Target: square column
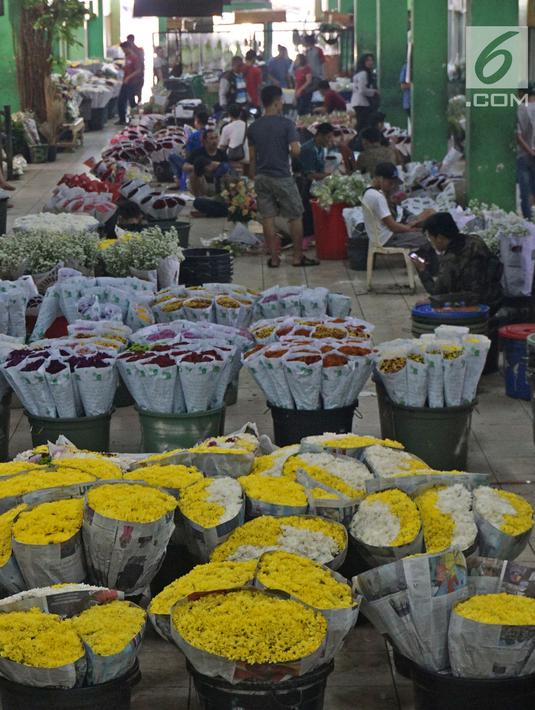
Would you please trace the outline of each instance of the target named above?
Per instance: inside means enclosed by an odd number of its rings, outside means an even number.
[[[13,16],[16,6],[17,0],[4,0],[4,15],[0,16],[0,65],[2,80],[0,83],[0,107],[7,105],[11,105],[13,112],[18,111],[20,107],[19,93],[17,79],[16,65],[14,43],[14,35],[15,29],[13,23],[14,19]]]
[[[505,210],[516,211],[516,132],[517,110],[514,100],[517,90],[500,90],[494,105],[490,105],[490,100],[494,93],[490,86],[488,91],[467,90],[467,97],[466,162],[467,187],[468,199],[475,199],[488,204],[496,204]],[[470,0],[467,24],[475,26],[517,26],[519,21],[519,0]],[[467,56],[467,62],[477,60]]]
[[[87,28],[88,58],[102,58],[105,56],[104,39],[104,31],[103,0],[98,0],[98,15],[97,15],[88,21]]]
[[[408,13],[407,0],[377,0],[377,50],[378,84],[381,97],[380,109],[386,113],[388,122],[396,126],[407,127],[407,117],[402,105],[402,95],[399,78],[401,70],[407,58],[407,43]]]
[[[377,48],[377,0],[354,0],[354,20],[356,43],[357,56],[367,52],[372,52],[375,56]]]
[[[412,106],[411,110],[412,132],[412,159],[417,161],[428,160],[441,160],[447,152],[448,138],[447,106],[448,102],[447,82],[448,40],[448,3],[444,0],[412,0]]]

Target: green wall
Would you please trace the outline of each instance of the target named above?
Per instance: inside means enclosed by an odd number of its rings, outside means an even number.
[[[11,105],[13,111],[19,110],[20,106],[17,81],[13,36],[12,17],[14,13],[15,5],[12,8],[12,3],[18,0],[4,0],[5,15],[0,16],[0,70],[2,78],[0,82],[0,108],[7,104]]]

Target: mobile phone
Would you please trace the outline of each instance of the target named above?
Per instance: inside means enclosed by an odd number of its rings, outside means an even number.
[[[424,259],[417,254],[417,252],[412,252],[409,254],[410,258],[415,259],[421,263],[426,263]]]

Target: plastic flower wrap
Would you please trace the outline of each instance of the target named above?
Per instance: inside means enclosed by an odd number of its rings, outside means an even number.
[[[224,589],[240,588],[252,582],[257,565],[257,560],[245,562],[212,562],[195,566],[191,571],[169,584],[157,595],[153,598],[149,607],[149,617],[156,631],[166,640],[171,641],[171,612],[173,607],[178,601],[195,593],[216,591]]]
[[[152,580],[162,564],[168,543],[174,529],[175,498],[155,488],[133,483],[118,483],[98,485],[88,492],[84,510],[83,537],[87,566],[91,579],[106,586],[119,589],[130,594],[140,593]]]
[[[448,648],[448,625],[452,608],[457,601],[465,599],[468,595],[466,561],[461,551],[452,550],[435,554],[417,555],[374,568],[353,578],[354,588],[363,595],[361,611],[381,634],[403,655],[431,671],[443,671],[449,667]]]
[[[266,319],[307,317],[308,318],[322,318],[326,316],[337,318],[347,318],[351,311],[351,298],[342,294],[331,292],[327,289],[322,287],[309,287],[301,285],[299,286],[274,286],[260,293],[254,307],[254,320],[258,321]]]
[[[380,565],[413,554],[423,552],[423,536],[420,516],[416,506],[409,496],[397,489],[392,489],[369,495],[364,500],[360,505],[350,524],[349,531],[363,557],[372,565]]]
[[[229,477],[205,478],[182,491],[179,502],[179,509],[183,520],[186,544],[191,553],[198,559],[206,562],[214,548],[226,539],[233,530],[243,523],[245,516],[245,504],[240,484],[234,479]]]
[[[283,679],[304,674],[319,665],[327,630],[327,622],[321,613],[291,599],[283,599],[275,594],[253,589],[222,592],[207,593],[194,599],[181,601],[174,607],[172,615],[172,634],[175,642],[198,672],[210,675],[217,675],[231,682],[238,682],[245,677],[249,679],[276,678]]]
[[[528,544],[533,526],[533,508],[524,498],[516,494],[482,485],[474,491],[474,510],[476,522],[479,530],[479,555],[511,560],[519,556]]]
[[[343,204],[347,206],[355,206],[360,204],[361,197],[368,183],[359,174],[347,176],[341,175],[332,175],[325,178],[313,186],[311,191],[313,196],[317,198],[319,206],[324,210],[328,211],[336,203]]]
[[[475,543],[478,531],[472,510],[472,493],[460,483],[449,486],[440,486],[429,488],[415,497],[414,501],[418,508],[422,519],[425,547],[428,553],[440,552],[451,547],[455,547],[469,554],[470,549]]]
[[[2,361],[8,353],[12,342],[12,348],[21,347],[20,343],[26,339],[26,323],[25,319],[27,306],[31,299],[36,296],[37,290],[32,278],[28,276],[22,276],[14,281],[0,280],[0,324],[1,342],[1,352],[0,357]],[[8,239],[4,235],[3,239]]]
[[[374,358],[372,349],[359,342],[354,346],[347,340],[323,340],[321,345],[302,337],[297,337],[255,349],[243,355],[243,365],[249,369],[271,405],[285,408],[307,410],[338,408],[355,404],[360,392],[372,371]],[[351,348],[352,354],[341,352],[344,347]]]
[[[297,554],[276,551],[266,553],[260,558],[255,577],[255,584],[261,588],[281,591],[302,602],[322,612],[328,625],[324,654],[325,661],[330,660],[340,648],[345,638],[356,622],[359,610],[358,600],[353,594],[347,580],[335,572]]]
[[[535,673],[535,655],[533,651],[535,632],[535,599],[508,593],[477,595],[457,604],[452,611],[448,634],[449,656],[453,676],[473,678],[508,678],[529,675]]]
[[[28,588],[66,582],[82,582],[87,579],[82,546],[81,531],[83,515],[83,501],[78,498],[43,503],[30,510],[21,512],[14,523],[12,530],[13,540],[12,545],[15,558]]]
[[[202,412],[222,407],[227,388],[233,374],[234,360],[237,351],[233,346],[219,345],[205,345],[184,343],[156,346],[153,350],[143,351],[127,351],[117,358],[119,371],[138,407],[151,412],[166,413]]]
[[[70,418],[107,414],[111,411],[117,385],[117,373],[115,367],[115,353],[95,349],[84,355],[77,354],[74,350],[55,350],[51,348],[14,350],[3,365],[3,373],[14,389],[26,410],[35,416]]]
[[[280,517],[262,516],[246,523],[232,532],[226,541],[219,545],[211,554],[211,561],[244,561],[258,559],[263,553],[275,550],[284,550],[305,556],[315,561],[335,569],[341,566],[347,553],[347,532],[341,524],[319,517],[309,516],[300,516]]]

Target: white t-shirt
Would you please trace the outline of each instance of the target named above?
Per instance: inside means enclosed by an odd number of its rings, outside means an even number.
[[[369,234],[378,229],[379,233],[379,242],[381,246],[385,245],[394,233],[381,221],[386,217],[392,216],[385,195],[380,191],[376,189],[369,189],[362,195],[361,202],[365,204],[373,216],[373,222],[370,223],[371,216],[367,210],[363,211],[364,221],[366,229]]]
[[[222,128],[219,143],[219,148],[235,148],[240,146],[243,144],[245,156],[245,162],[249,162],[249,155],[248,142],[245,138],[247,129],[245,121],[240,120],[236,120],[230,122]]]

